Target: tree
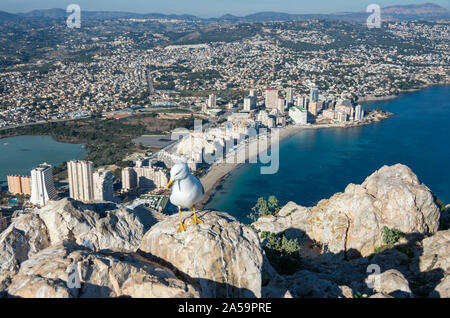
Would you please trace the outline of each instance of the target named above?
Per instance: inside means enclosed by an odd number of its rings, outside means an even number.
[[[279,202],[279,201],[276,197],[272,195],[267,200],[263,197],[259,198],[256,204],[252,209],[252,213],[248,214],[248,218],[254,222],[255,222],[261,217],[277,214],[281,208]]]
[[[273,195],[268,198],[268,205],[269,209],[274,213],[271,214],[277,213],[281,208],[279,202],[279,200]]]

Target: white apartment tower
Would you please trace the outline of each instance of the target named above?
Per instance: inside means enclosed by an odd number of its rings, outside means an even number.
[[[113,174],[109,171],[105,169],[102,169],[97,172],[93,174],[94,194],[94,201],[108,201],[113,202],[113,183],[114,181]]]
[[[215,94],[210,94],[212,95],[209,95],[208,103],[208,107],[211,108],[215,108],[217,104],[216,103],[217,98]]]
[[[133,168],[127,167],[129,168],[124,168],[122,171],[122,190],[124,191],[128,191],[137,188],[137,176],[136,172]]]
[[[286,104],[289,106],[293,105],[294,101],[294,89],[290,87],[286,89]]]
[[[243,109],[248,112],[255,108],[256,106],[256,98],[252,96],[249,96],[244,99],[244,105]]]
[[[94,167],[92,162],[86,161],[71,161],[67,163],[68,167],[69,187],[70,193],[70,197],[75,200],[84,202],[88,202],[94,200],[94,184],[93,179]]]
[[[362,106],[361,105],[357,105],[355,108],[354,116],[354,120],[358,121],[363,119],[364,117],[364,110],[362,110]]]
[[[31,177],[32,189],[30,203],[41,206],[45,206],[48,201],[57,199],[57,193],[54,185],[53,178],[52,167],[45,163],[38,166],[31,171]]]
[[[279,105],[278,97],[279,99],[278,90],[279,89],[268,88],[267,90],[266,88],[265,105],[266,109],[277,109]]]

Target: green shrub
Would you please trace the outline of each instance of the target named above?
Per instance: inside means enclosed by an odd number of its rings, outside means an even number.
[[[263,247],[269,260],[269,261],[277,272],[282,275],[287,275],[292,274],[298,271],[301,263],[300,248],[300,244],[294,239],[288,239],[284,233],[278,235],[268,232],[262,232],[261,237],[266,240]]]
[[[281,208],[281,207],[278,200],[275,196],[270,196],[267,201],[263,196],[259,198],[256,204],[252,209],[252,213],[248,214],[248,218],[254,222],[255,222],[261,217],[272,215],[276,214]]]
[[[404,234],[399,230],[394,228],[393,229],[389,229],[389,228],[385,226],[383,229],[383,243],[387,245],[392,245],[397,243]]]

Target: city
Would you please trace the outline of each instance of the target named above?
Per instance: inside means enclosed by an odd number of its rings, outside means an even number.
[[[168,298],[179,306],[178,312],[205,309],[176,302],[178,298],[260,298],[450,298],[449,262],[450,256],[450,204],[448,157],[448,91],[450,80],[450,13],[444,5],[415,4],[356,9],[347,3],[349,12],[290,13],[263,11],[246,15],[243,10],[213,18],[200,15],[85,10],[76,3],[65,9],[8,10],[0,11],[0,298]],[[371,17],[380,14],[379,26],[371,25]],[[270,311],[270,302],[257,308]]]

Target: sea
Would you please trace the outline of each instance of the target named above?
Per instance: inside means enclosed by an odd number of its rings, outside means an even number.
[[[403,93],[396,98],[391,100],[363,103],[363,109],[375,109],[379,107],[396,115],[381,122],[364,126],[348,128],[331,128],[300,131],[280,142],[280,170],[274,175],[260,175],[261,164],[248,164],[237,167],[218,189],[207,205],[208,208],[227,212],[245,223],[251,223],[247,217],[258,198],[275,195],[282,205],[292,201],[304,206],[312,206],[322,199],[327,198],[338,192],[343,192],[349,183],[360,184],[371,174],[385,165],[404,164],[410,167],[424,184],[445,204],[450,204],[450,85],[432,86],[416,92]]]

